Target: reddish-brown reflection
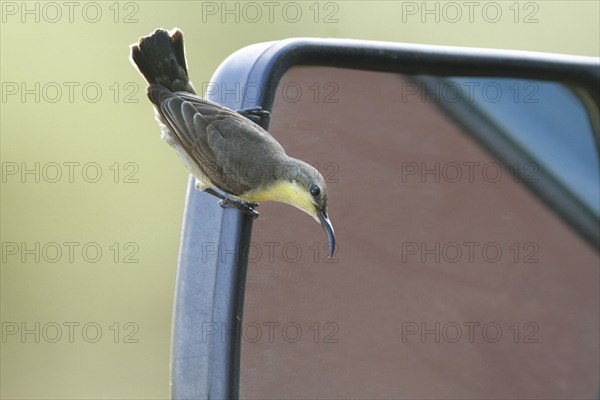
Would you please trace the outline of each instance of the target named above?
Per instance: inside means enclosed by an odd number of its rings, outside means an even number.
[[[414,95],[406,96],[407,78],[393,74],[304,66],[287,72],[278,90],[270,130],[290,154],[317,166],[329,181],[329,213],[337,233],[339,248],[332,263],[326,263],[326,235],[318,224],[305,214],[286,205],[262,204],[254,226],[246,293],[241,368],[241,397],[256,399],[294,398],[588,398],[597,394],[599,370],[599,256],[520,184],[516,183],[509,170],[501,166],[432,104]],[[408,174],[416,168],[434,169],[440,163],[439,183],[434,174]],[[456,180],[456,164],[462,168],[462,176]],[[499,165],[503,176],[493,181]],[[422,338],[422,327],[431,331]],[[495,261],[497,248],[503,252]]]

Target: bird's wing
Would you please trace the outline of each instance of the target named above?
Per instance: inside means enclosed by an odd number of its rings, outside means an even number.
[[[255,155],[261,155],[261,164],[284,154],[284,150],[268,132],[241,115],[223,106],[184,92],[172,92],[159,85],[151,85],[148,90],[148,95],[171,132],[173,137],[212,182],[220,189],[234,195],[242,194],[256,187],[257,176],[265,174],[264,165],[257,165]]]

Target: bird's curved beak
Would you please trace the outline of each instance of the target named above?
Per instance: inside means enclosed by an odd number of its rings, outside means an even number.
[[[327,235],[329,242],[329,258],[331,258],[334,252],[335,248],[335,233],[332,225],[328,217],[326,209],[322,209],[324,210],[317,211],[318,216],[321,224]]]

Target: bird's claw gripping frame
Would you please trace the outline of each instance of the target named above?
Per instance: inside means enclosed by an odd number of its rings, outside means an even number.
[[[270,111],[265,110],[261,107],[250,107],[252,108],[247,108],[239,110],[236,112],[245,117],[253,122],[262,126],[261,122],[266,122],[262,120],[270,118]]]
[[[233,207],[238,209],[248,215],[251,219],[255,219],[259,216],[258,212],[253,209],[258,207],[260,203],[254,202],[250,202],[238,199],[214,187],[206,187],[203,191],[217,197],[221,199],[219,205],[224,208],[227,207]]]
[[[259,206],[259,203],[254,202],[250,202],[234,199],[225,198],[218,202],[221,207],[234,207],[245,213],[247,215],[252,219],[256,219],[259,215],[259,214],[254,208]]]

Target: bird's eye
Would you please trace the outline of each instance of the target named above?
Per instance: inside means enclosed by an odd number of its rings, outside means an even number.
[[[311,195],[316,198],[317,197],[321,194],[321,189],[316,185],[311,185],[310,189],[309,190]]]

